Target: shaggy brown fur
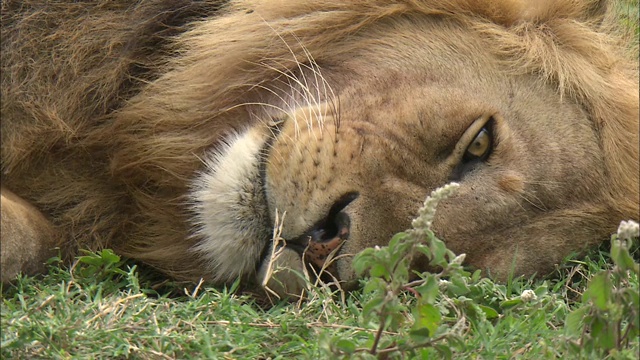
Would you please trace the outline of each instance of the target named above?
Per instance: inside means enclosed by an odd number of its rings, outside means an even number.
[[[600,200],[602,207],[592,209],[598,226],[610,233],[621,219],[638,219],[638,86],[636,65],[624,55],[617,36],[607,28],[601,1],[553,0],[532,2],[499,0],[307,1],[153,1],[117,1],[70,2],[2,1],[2,185],[40,209],[66,238],[71,249],[111,247],[122,254],[147,263],[178,279],[207,278],[203,264],[190,250],[198,239],[189,236],[190,226],[184,195],[207,150],[218,146],[225,135],[252,124],[271,113],[258,105],[237,106],[262,102],[271,95],[264,89],[277,88],[284,74],[296,73],[299,63],[309,63],[309,53],[324,69],[338,68],[357,49],[366,48],[357,39],[379,25],[400,19],[443,18],[485,40],[485,47],[501,62],[504,70],[516,76],[531,75],[543,86],[551,86],[563,100],[579,104],[595,124],[605,165],[601,170],[610,182]],[[504,188],[520,186],[517,177],[505,180]],[[589,206],[575,210],[583,215],[591,211]]]

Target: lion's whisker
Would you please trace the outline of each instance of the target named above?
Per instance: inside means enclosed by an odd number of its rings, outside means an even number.
[[[284,75],[288,80],[292,80],[304,91],[301,91],[291,86],[289,87],[304,98],[308,105],[316,105],[311,107],[315,118],[322,129],[326,115],[326,108],[324,113],[320,113],[320,100],[322,97],[320,91],[320,83],[322,83],[323,90],[325,99],[331,98],[334,111],[336,111],[333,99],[335,95],[332,88],[328,83],[326,79],[323,75],[317,63],[313,58],[311,54],[298,37],[293,34],[293,36],[309,61],[309,64],[301,63],[294,55],[293,59],[296,63],[301,79],[294,75],[290,72],[286,72],[272,66],[265,64],[260,64],[263,66]],[[310,70],[314,76],[316,94],[311,93],[311,87],[303,69]],[[315,135],[311,130],[310,118],[305,117],[310,134]],[[287,47],[290,52],[293,51],[286,41],[279,34],[277,34]],[[288,59],[284,59],[272,58],[269,60],[274,60],[291,61]],[[327,88],[331,93],[331,97],[327,96]],[[295,95],[291,97],[295,100]],[[279,65],[284,65],[278,62]]]
[[[548,209],[540,199],[532,193],[524,192],[525,193],[520,193],[518,194],[520,198],[524,200],[532,206],[541,211],[547,211]],[[533,201],[529,198],[526,196],[529,196],[535,199],[539,203],[537,203]]]
[[[542,185],[562,185],[566,183],[567,182],[559,181],[550,181],[546,180],[542,181],[530,180],[525,180],[523,181],[525,184]]]
[[[276,109],[277,110],[284,112],[285,110],[281,107],[280,106],[268,103],[260,102],[244,102],[246,103],[242,103],[234,105],[224,109],[223,111],[226,112],[245,106],[263,106]]]
[[[301,77],[302,75],[302,81],[295,79],[298,83],[305,91],[310,92],[308,89],[308,83],[300,62],[297,58],[296,54],[288,43],[280,33],[270,24],[263,19],[266,25],[269,26],[276,35],[282,42],[286,47],[289,52],[292,56],[294,62],[295,62]],[[298,39],[299,45],[304,48],[304,47]],[[310,128],[310,124],[308,124],[308,128]]]

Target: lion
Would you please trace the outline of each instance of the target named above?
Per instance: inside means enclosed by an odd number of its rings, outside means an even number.
[[[366,248],[385,245],[394,233],[407,229],[429,192],[452,181],[460,184],[457,193],[439,204],[432,228],[453,252],[466,254],[465,264],[500,280],[512,275],[547,275],[565,256],[602,243],[622,220],[639,218],[638,71],[627,40],[616,30],[607,1],[569,0],[530,1],[504,0],[343,0],[61,1],[2,1],[2,259],[2,281],[9,282],[19,273],[42,273],[45,260],[60,251],[63,257],[72,257],[81,249],[107,249],[150,266],[176,280],[205,281],[214,286],[240,281],[254,287],[268,286],[278,294],[298,294],[305,285],[298,274],[323,269],[346,290],[358,285],[351,263],[353,255]],[[416,271],[426,270],[425,261],[415,261]]]

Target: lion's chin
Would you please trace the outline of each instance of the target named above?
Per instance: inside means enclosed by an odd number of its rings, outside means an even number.
[[[193,250],[203,258],[209,267],[206,271],[210,279],[216,283],[229,283],[241,277],[245,278],[254,275],[260,262],[266,247],[270,242],[273,225],[270,219],[264,189],[262,152],[270,137],[261,129],[251,128],[242,133],[230,136],[223,145],[204,159],[204,169],[194,181],[190,194],[192,216],[195,230],[193,235],[199,240]]]

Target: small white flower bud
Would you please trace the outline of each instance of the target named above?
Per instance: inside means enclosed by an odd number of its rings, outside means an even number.
[[[627,241],[640,236],[640,228],[638,223],[632,220],[627,221],[622,221],[619,226],[617,233],[619,239]]]
[[[523,302],[527,303],[537,299],[537,297],[534,291],[528,289],[523,291],[520,297]]]
[[[438,286],[440,291],[444,291],[447,290],[450,283],[449,281],[440,279],[438,282]]]
[[[466,254],[463,253],[455,257],[450,263],[450,264],[454,265],[452,264],[462,265],[466,257]]]
[[[414,229],[429,228],[432,224],[438,202],[453,195],[460,185],[458,183],[452,182],[434,190],[425,200],[422,207],[418,211],[418,217],[412,222],[412,226]]]

